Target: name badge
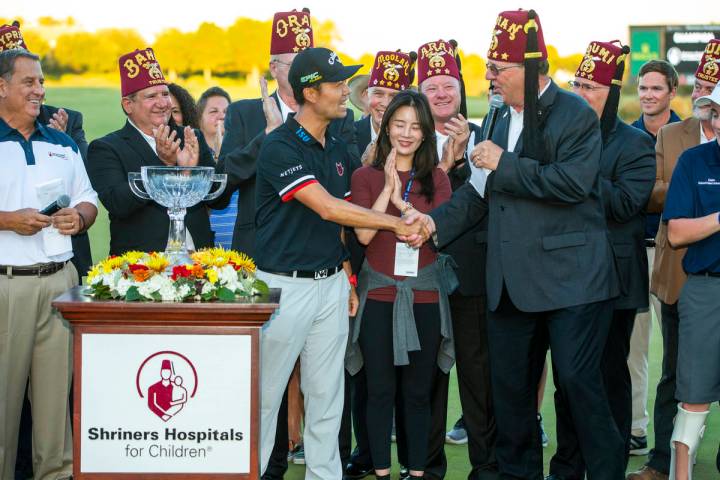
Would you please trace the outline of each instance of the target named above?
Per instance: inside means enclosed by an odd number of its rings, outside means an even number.
[[[396,245],[394,271],[394,275],[401,276],[417,277],[419,261],[419,249],[415,249],[402,242],[397,242]]]

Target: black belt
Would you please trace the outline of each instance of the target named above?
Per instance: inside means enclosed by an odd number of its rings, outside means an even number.
[[[331,268],[314,271],[294,270],[296,271],[283,272],[263,270],[264,271],[271,274],[296,278],[311,278],[317,280],[328,278],[330,276],[334,275],[343,269],[342,265],[338,265],[338,266]]]
[[[0,275],[15,276],[36,276],[41,277],[51,275],[63,269],[69,260],[62,262],[54,262],[32,266],[14,266],[0,265]]]
[[[715,277],[720,277],[720,272],[700,272],[691,274],[692,275],[700,276]]]

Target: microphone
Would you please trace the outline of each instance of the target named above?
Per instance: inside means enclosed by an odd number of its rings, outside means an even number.
[[[70,197],[64,194],[59,196],[56,200],[38,212],[41,214],[49,216],[52,215],[61,209],[70,206]]]
[[[499,111],[504,105],[501,95],[495,94],[491,96],[489,103],[489,110],[485,120],[482,135],[482,141],[487,140],[491,138],[493,133]]]

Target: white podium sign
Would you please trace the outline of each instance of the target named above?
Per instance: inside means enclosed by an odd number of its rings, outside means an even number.
[[[80,471],[84,473],[246,473],[250,472],[251,382],[251,335],[87,334],[82,335],[81,452]]]

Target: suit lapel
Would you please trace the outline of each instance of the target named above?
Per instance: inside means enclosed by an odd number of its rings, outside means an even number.
[[[700,136],[699,129],[699,121],[688,121],[683,130],[683,134],[680,139],[682,148],[682,151],[686,150],[694,146],[698,145]]]
[[[147,142],[135,127],[127,120],[125,125],[121,132],[121,136],[125,139],[129,147],[139,155],[142,164],[150,166],[154,165],[158,166],[162,166],[163,164]]]

